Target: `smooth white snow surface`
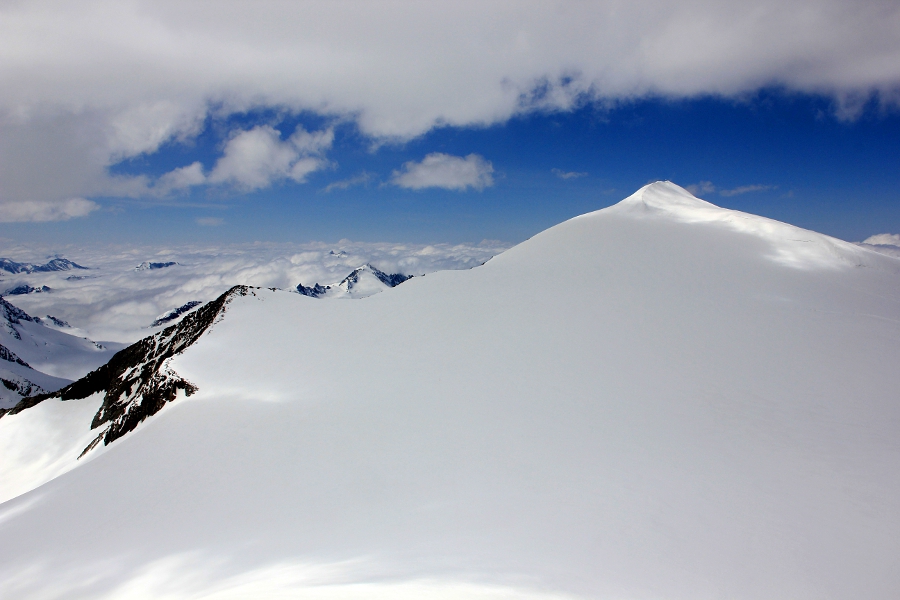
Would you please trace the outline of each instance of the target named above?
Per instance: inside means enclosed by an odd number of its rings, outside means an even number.
[[[7,598],[322,598],[889,599],[900,597],[900,380],[900,261],[825,236],[703,203],[670,183],[647,186],[619,205],[564,222],[472,270],[433,273],[358,302],[324,302],[290,293],[261,290],[232,302],[224,319],[170,365],[199,388],[77,468],[0,506],[0,587]]]
[[[92,341],[40,323],[24,321],[14,326],[19,336],[18,340],[8,331],[0,331],[0,342],[19,356],[34,369],[58,378],[77,379],[107,362],[117,351],[123,348],[125,344],[114,342],[96,343]]]
[[[14,415],[7,415],[0,419],[0,503],[32,489],[77,466],[77,457],[96,435],[90,428],[91,421],[101,404],[102,398],[99,394],[81,400],[45,402]],[[0,523],[4,519],[2,507],[0,509]]]

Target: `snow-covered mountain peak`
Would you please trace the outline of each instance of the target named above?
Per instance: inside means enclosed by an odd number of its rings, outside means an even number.
[[[765,242],[770,247],[769,258],[786,266],[802,269],[831,269],[862,266],[869,267],[877,266],[892,269],[897,267],[876,257],[876,253],[867,251],[854,244],[772,219],[721,207],[693,196],[689,191],[669,181],[661,181],[646,185],[632,195],[613,206],[598,212],[613,212],[640,218],[663,218],[691,224],[710,224],[753,236]]]
[[[355,269],[341,281],[335,284],[323,286],[317,283],[312,286],[305,286],[301,283],[296,287],[297,291],[303,295],[318,298],[362,298],[370,296],[396,286],[411,278],[412,276],[399,273],[387,274],[371,264],[367,263]]]
[[[838,241],[770,220],[701,204],[667,186],[655,185],[633,201],[555,226],[475,269],[434,273],[370,302],[319,302],[280,290],[240,288],[185,314],[179,322],[119,352],[104,366],[41,402],[32,397],[0,419],[0,499],[11,498],[0,509],[0,590],[14,598],[82,598],[427,597],[536,598],[498,586],[518,581],[553,598],[896,598],[900,587],[894,556],[900,555],[900,469],[896,363],[900,355],[900,273],[889,269],[897,260],[859,251],[880,268],[789,270],[771,259],[829,247],[845,252]],[[425,580],[459,584],[443,595],[417,586]],[[373,582],[400,582],[403,594],[372,588]],[[68,470],[69,474],[29,494],[24,493]],[[356,276],[378,280],[371,268]]]
[[[711,203],[696,197],[687,190],[669,181],[658,181],[644,186],[630,196],[621,201],[616,205],[623,208],[677,212],[689,213],[698,210],[725,210]]]

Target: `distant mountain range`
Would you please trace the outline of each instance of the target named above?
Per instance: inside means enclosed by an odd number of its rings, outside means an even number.
[[[39,272],[53,272],[77,269],[87,270],[88,268],[64,258],[55,258],[42,265],[37,265],[29,263],[20,263],[7,258],[0,258],[0,271],[4,271],[10,274],[27,274]]]

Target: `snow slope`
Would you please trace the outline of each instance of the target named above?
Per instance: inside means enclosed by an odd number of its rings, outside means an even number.
[[[114,353],[126,345],[113,342],[98,343],[83,337],[71,335],[54,326],[48,326],[42,319],[32,316],[0,297],[0,343],[18,356],[32,368],[53,377],[71,380],[79,378],[108,361]]]
[[[233,300],[222,318],[166,367],[199,389],[191,398],[178,397],[127,435],[74,461],[83,444],[69,443],[54,472],[78,467],[0,506],[0,588],[8,598],[317,598],[890,599],[900,596],[900,404],[896,366],[900,357],[900,261],[813,232],[709,205],[670,183],[656,183],[614,206],[559,224],[473,270],[434,273],[357,302],[322,302],[301,295],[261,289]],[[84,416],[99,406],[97,395],[81,400],[50,400],[0,420],[0,445],[27,426],[33,431],[21,443],[39,447],[44,436],[61,435],[53,420],[62,407]]]

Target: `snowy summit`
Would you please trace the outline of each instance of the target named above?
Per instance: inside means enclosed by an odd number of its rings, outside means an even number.
[[[287,291],[240,287],[184,315],[180,321],[120,352],[109,363],[57,393],[31,398],[0,420],[0,587],[9,598],[362,598],[679,599],[696,598],[889,599],[900,593],[900,456],[896,366],[900,357],[900,260],[823,235],[704,202],[672,183],[648,185],[615,206],[567,220],[471,270],[432,273],[356,302],[325,302]]]

